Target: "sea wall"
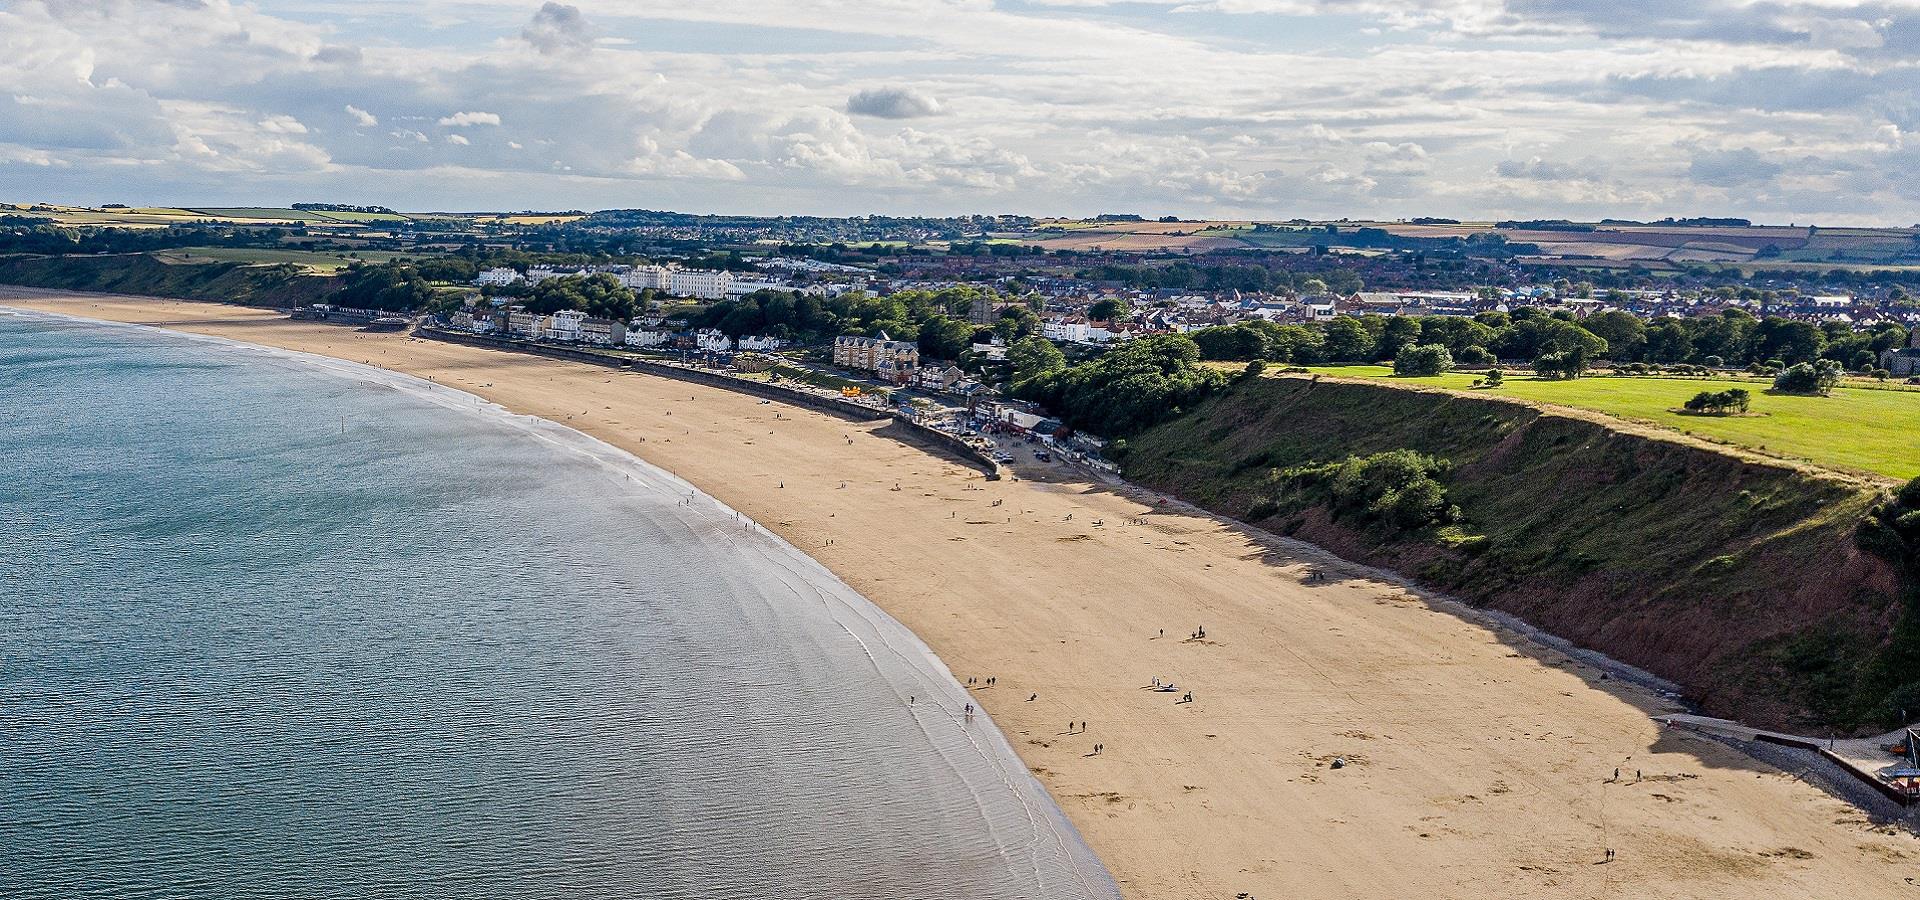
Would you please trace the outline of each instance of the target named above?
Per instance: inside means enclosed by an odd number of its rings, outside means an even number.
[[[1691,699],[1713,714],[1782,727],[1867,725],[1883,711],[1885,687],[1872,681],[1876,661],[1888,652],[1902,613],[1900,576],[1887,562],[1858,548],[1855,532],[1883,491],[1876,485],[1754,460],[1515,403],[1380,385],[1299,378],[1265,378],[1243,383],[1131,441],[1124,462],[1127,477],[1270,530],[1319,544],[1345,557],[1392,568],[1466,601],[1511,613],[1541,628],[1680,684]],[[1401,530],[1292,487],[1291,469],[1404,448],[1448,462],[1442,481],[1462,520],[1454,529]]]

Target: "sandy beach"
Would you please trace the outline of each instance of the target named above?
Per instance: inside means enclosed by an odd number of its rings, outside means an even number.
[[[996,680],[973,691],[1131,898],[1452,897],[1887,897],[1912,895],[1920,841],[1722,745],[1649,719],[1671,705],[1544,648],[1454,614],[1397,585],[1136,492],[1055,474],[999,482],[893,438],[885,423],[861,423],[717,389],[568,362],[285,319],[269,310],[0,288],[0,305],[160,326],[362,362],[420,376],[586,432],[671,471],[801,547],[924,639],[959,677]],[[1154,677],[1179,685],[1173,695],[1147,689]]]

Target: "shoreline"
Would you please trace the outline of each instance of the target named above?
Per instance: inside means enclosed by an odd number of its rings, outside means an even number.
[[[363,363],[413,375],[579,431],[667,470],[755,520],[815,560],[911,632],[953,671],[998,679],[973,695],[1130,897],[1369,896],[1412,887],[1442,896],[1581,895],[1622,883],[1647,896],[1733,896],[1828,889],[1875,897],[1909,889],[1896,873],[1920,852],[1911,836],[1884,833],[1841,802],[1702,737],[1662,730],[1647,717],[1667,707],[1655,694],[1598,676],[1560,651],[1435,608],[1427,597],[1346,562],[1331,583],[1304,584],[1306,550],[1254,541],[1233,524],[1189,509],[1148,507],[1115,486],[1064,476],[999,484],[838,418],[643,375],[287,320],[255,308],[0,288],[0,303],[108,321],[132,321]],[[1153,674],[1194,688],[1197,703],[1168,708],[1142,687]],[[1657,775],[1643,786],[1605,783],[1622,760]],[[1068,718],[1094,720],[1084,736],[1062,731]],[[1619,863],[1592,867],[1602,848],[1619,848]],[[1095,740],[1109,747],[1100,757],[1081,752]],[[1178,639],[1203,624],[1207,640]]]
[[[918,689],[925,704],[908,704],[921,731],[952,724],[964,737],[958,747],[977,752],[1040,833],[1049,834],[1079,890],[1050,896],[1118,898],[1118,886],[1047,791],[1022,765],[1008,737],[983,708],[960,719],[959,709],[973,699],[948,667],[920,637],[789,541],[679,476],[621,448],[550,419],[518,413],[476,395],[405,373],[323,355],[238,341],[228,338],[0,304],[0,312],[55,319],[94,327],[157,330],[174,339],[211,345],[222,351],[255,354],[317,372],[398,391],[409,397],[519,433],[616,474],[625,474],[676,497],[684,494],[694,502],[679,516],[689,528],[716,535],[725,527],[730,550],[755,556],[797,577],[807,588],[795,601],[817,600],[828,608],[830,616],[873,660],[875,675],[899,694]],[[893,657],[910,671],[914,684],[902,683],[875,654]],[[1050,850],[1043,843],[1001,848],[1037,854]],[[954,750],[932,740],[932,752],[943,759]],[[729,519],[744,522],[748,537],[737,537]]]

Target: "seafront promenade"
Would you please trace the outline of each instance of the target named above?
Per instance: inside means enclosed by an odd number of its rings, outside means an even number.
[[[1919,846],[1818,790],[1709,738],[1660,726],[1649,716],[1679,711],[1654,693],[1607,678],[1581,662],[1312,550],[1103,483],[1058,472],[1002,482],[881,434],[890,423],[860,422],[706,386],[525,354],[304,323],[257,310],[96,296],[31,299],[9,289],[0,303],[173,328],[349,359],[416,375],[597,436],[672,471],[805,550],[920,636],[963,681],[971,689],[1131,897],[1608,896],[1676,897],[1902,896]],[[1155,677],[1194,694],[1190,704],[1149,689]],[[1623,766],[1646,775],[1639,782],[1608,779]]]

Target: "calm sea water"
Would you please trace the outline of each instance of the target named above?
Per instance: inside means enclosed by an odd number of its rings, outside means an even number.
[[[963,716],[964,691],[913,637],[798,552],[669,477],[570,430],[502,413],[466,395],[356,367],[145,330],[0,313],[0,897],[976,898],[1115,897],[1113,884],[983,716]]]

